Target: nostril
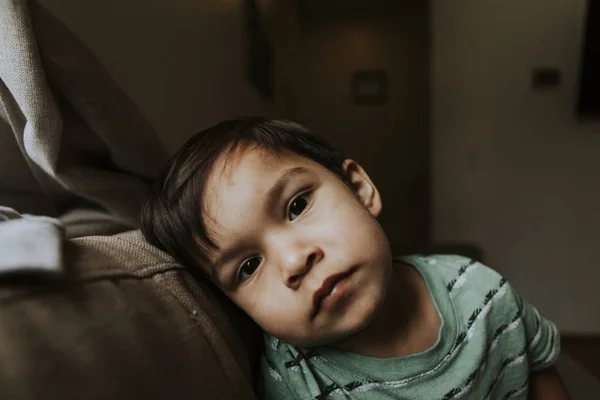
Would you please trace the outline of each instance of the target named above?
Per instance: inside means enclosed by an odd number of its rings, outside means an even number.
[[[294,275],[289,278],[289,283],[290,285],[294,285],[299,281],[300,277],[299,275]]]
[[[319,249],[315,249],[315,251],[311,252],[307,260],[307,269],[311,269],[312,267],[323,260],[324,256],[324,253]]]
[[[309,270],[314,264],[316,262],[317,256],[315,253],[311,253],[308,258],[307,261],[307,265],[306,265]]]

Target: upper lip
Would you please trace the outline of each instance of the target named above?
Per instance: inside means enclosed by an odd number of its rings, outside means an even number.
[[[341,280],[345,278],[351,274],[354,271],[352,270],[332,275],[328,277],[324,280],[319,288],[314,292],[313,297],[313,316],[319,311],[320,305],[322,301],[333,289],[336,284]]]

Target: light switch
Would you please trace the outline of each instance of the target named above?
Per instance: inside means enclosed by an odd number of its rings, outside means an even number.
[[[532,87],[535,89],[547,89],[556,88],[560,86],[561,80],[561,72],[556,68],[545,68],[537,68],[533,69],[532,74]]]

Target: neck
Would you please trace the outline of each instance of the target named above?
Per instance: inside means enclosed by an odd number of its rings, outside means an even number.
[[[372,321],[363,329],[331,345],[345,351],[375,357],[389,357],[401,355],[398,344],[406,339],[419,315],[420,306],[419,283],[420,276],[414,276],[419,273],[414,271],[407,265],[398,263],[392,266],[389,284],[384,302]]]

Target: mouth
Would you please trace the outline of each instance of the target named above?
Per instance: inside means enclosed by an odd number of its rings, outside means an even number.
[[[313,304],[312,319],[318,314],[321,309],[323,301],[329,296],[335,293],[338,284],[349,277],[353,273],[355,272],[356,268],[351,269],[342,273],[332,275],[328,277],[324,280],[319,288],[314,292],[313,297]]]

